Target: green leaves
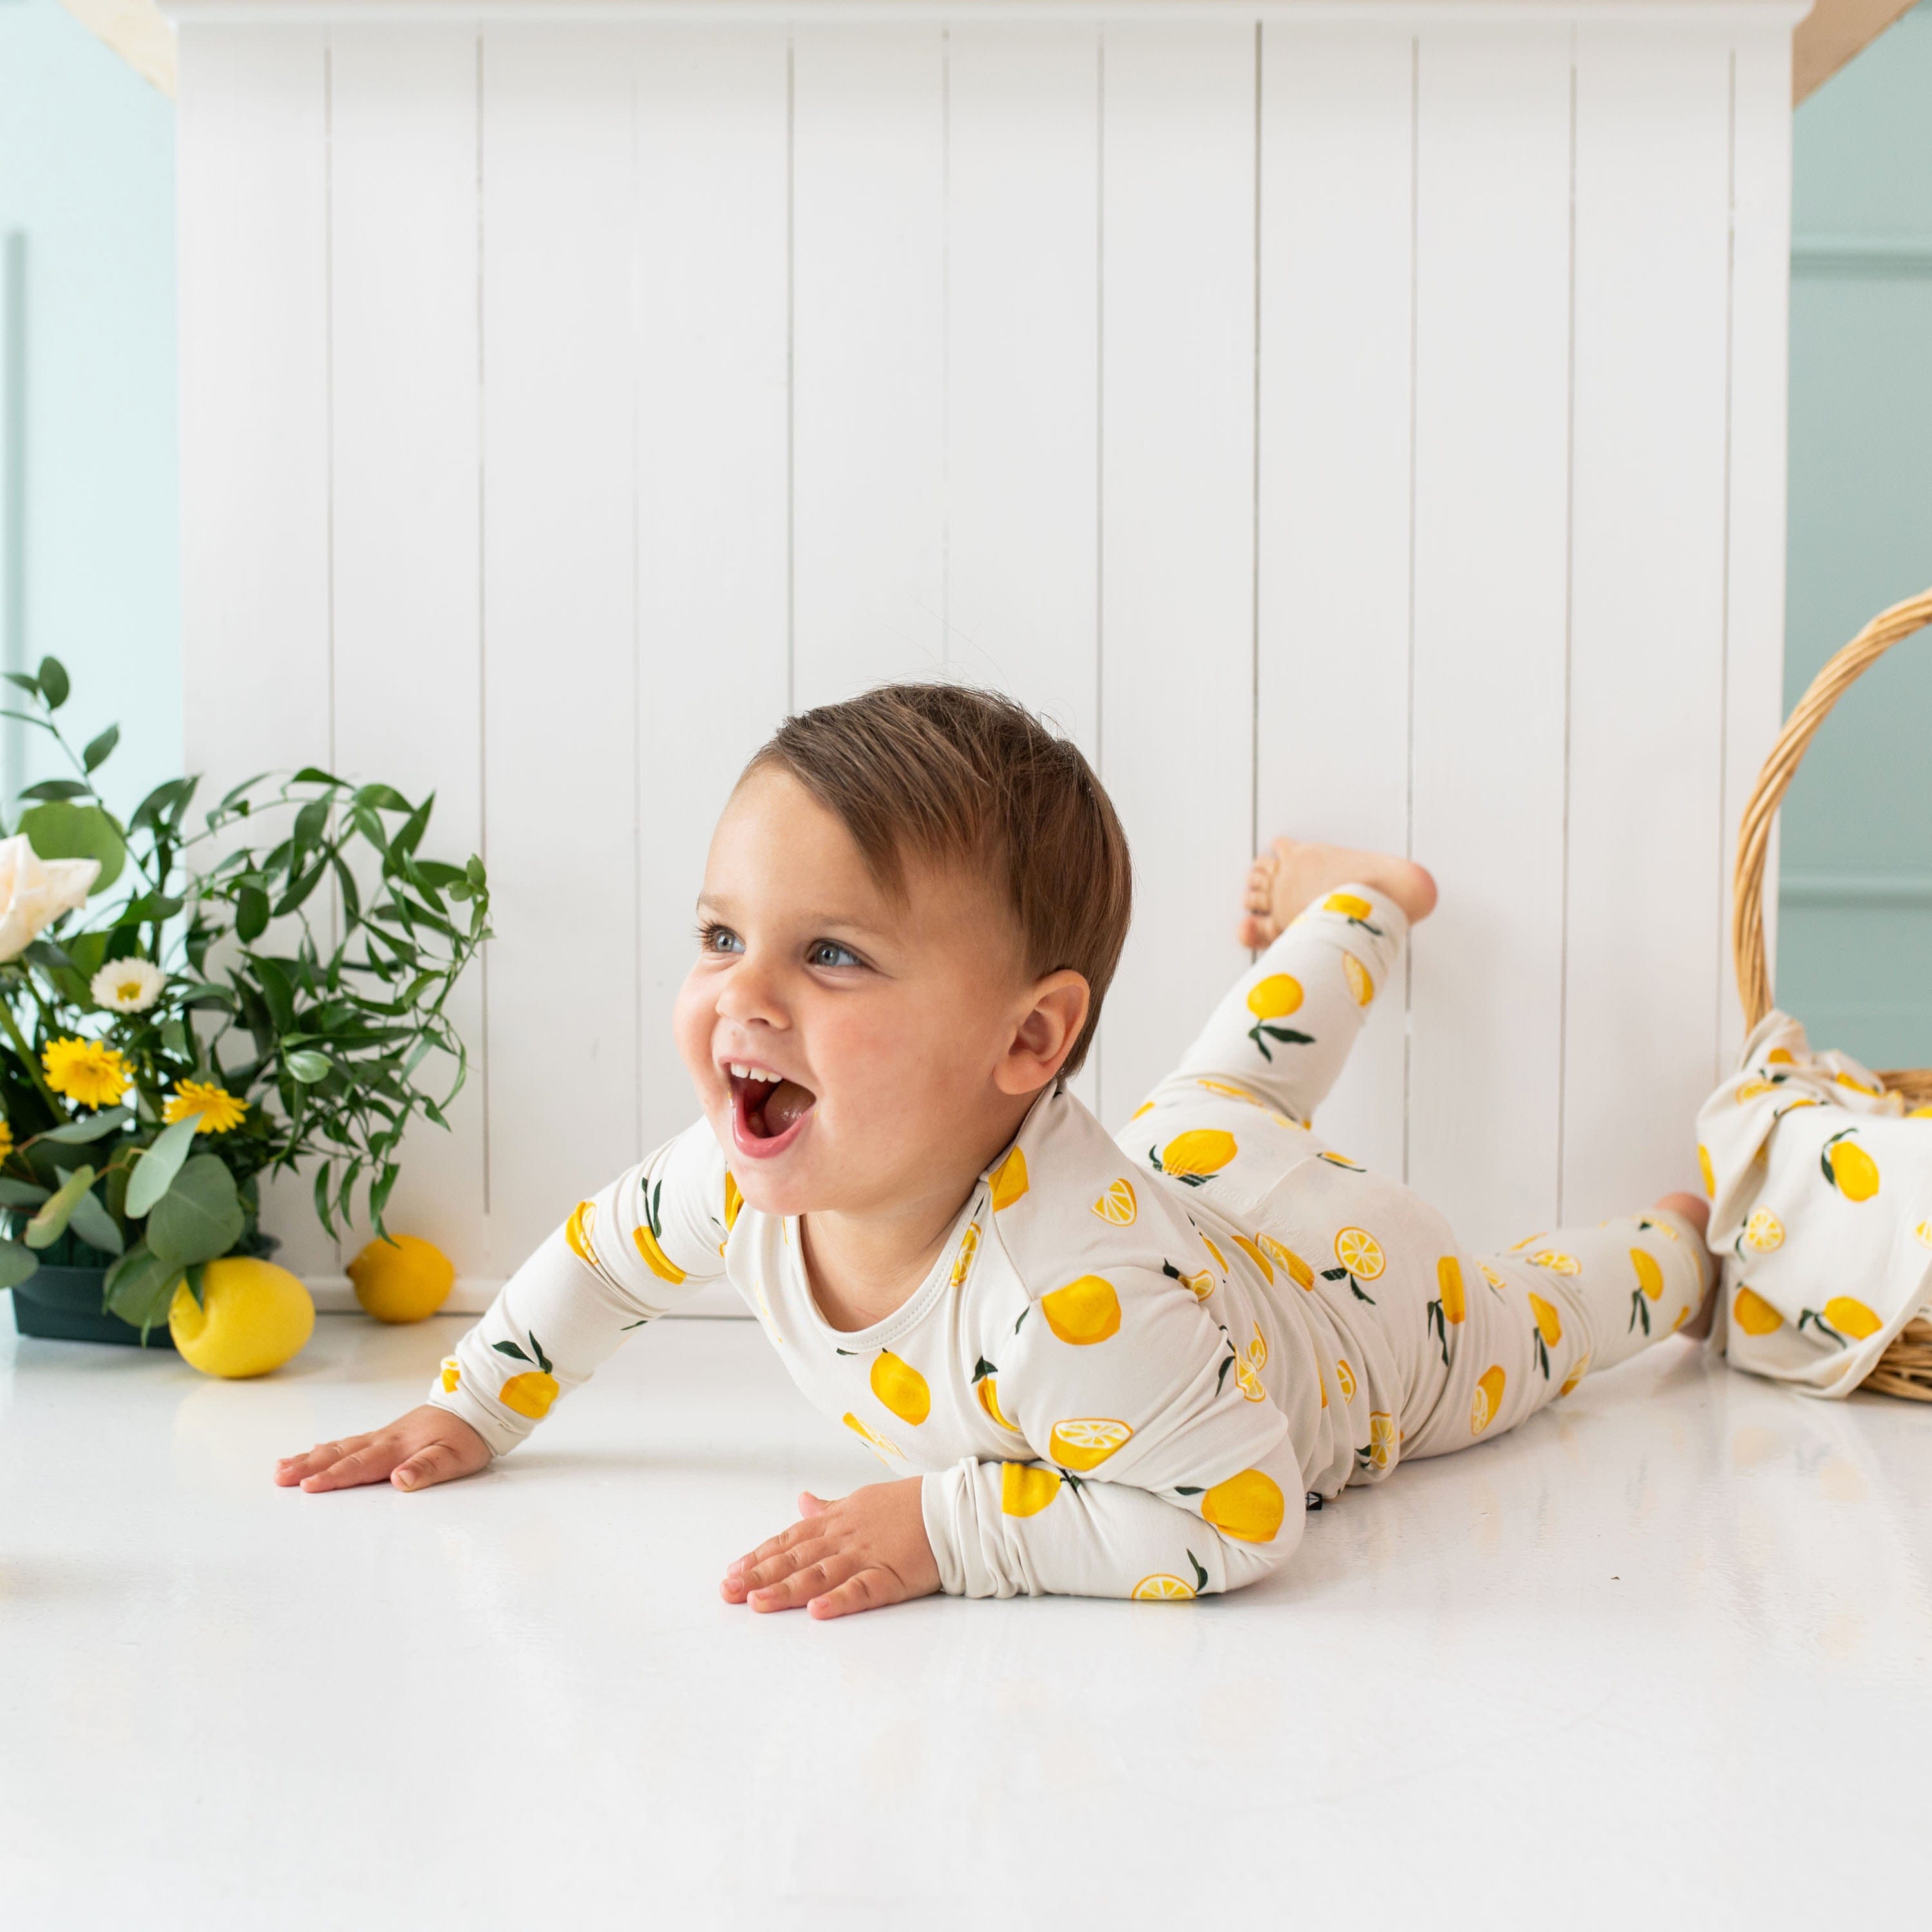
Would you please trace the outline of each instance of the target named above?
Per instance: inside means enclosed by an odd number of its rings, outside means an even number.
[[[134,1244],[110,1270],[104,1282],[106,1310],[144,1331],[165,1318],[175,1292],[183,1277],[183,1268],[154,1254],[144,1242]]]
[[[227,1253],[241,1235],[246,1222],[233,1178],[225,1162],[216,1154],[200,1154],[188,1160],[148,1216],[145,1240],[152,1252],[178,1269]]]
[[[50,710],[58,710],[67,701],[70,688],[68,675],[60,661],[50,656],[43,657],[38,671],[38,688]]]
[[[44,1251],[65,1232],[77,1202],[91,1187],[97,1173],[92,1166],[84,1165],[75,1169],[42,1204],[28,1223],[23,1235],[26,1245],[31,1249]]]
[[[197,1120],[193,1116],[166,1126],[134,1164],[127,1191],[124,1210],[131,1219],[146,1216],[166,1192],[188,1158],[197,1128]]]
[[[68,1225],[70,1232],[80,1240],[100,1252],[118,1256],[127,1244],[116,1220],[98,1194],[88,1191],[81,1193],[74,1204]]]
[[[128,857],[125,838],[116,821],[100,806],[57,800],[38,804],[22,814],[18,829],[27,835],[35,853],[44,860],[92,858],[100,861],[100,869],[92,890],[97,895],[106,890],[118,877]]]
[[[87,1144],[119,1130],[133,1118],[130,1111],[124,1106],[106,1109],[90,1117],[50,1129],[34,1137],[36,1142],[50,1142],[64,1144]]]
[[[11,1288],[32,1277],[40,1265],[38,1258],[26,1249],[13,1240],[0,1240],[0,1288]]]
[[[91,774],[102,764],[117,746],[119,737],[119,728],[118,724],[110,725],[88,744],[82,754],[84,770]]]
[[[293,1079],[310,1085],[326,1078],[332,1069],[332,1064],[326,1055],[312,1049],[299,1049],[284,1054],[283,1064]]]

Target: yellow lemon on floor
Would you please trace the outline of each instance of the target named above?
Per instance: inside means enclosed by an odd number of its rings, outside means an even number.
[[[1439,1298],[1444,1321],[1451,1324],[1459,1324],[1465,1320],[1466,1312],[1466,1296],[1459,1259],[1453,1256],[1439,1258],[1437,1267]]]
[[[1115,1419],[1100,1418],[1070,1418],[1056,1424],[1049,1437],[1048,1453],[1052,1460],[1068,1468],[1082,1472],[1091,1469],[1120,1448],[1134,1433],[1130,1425]]]
[[[1286,1516],[1286,1498],[1279,1486],[1262,1471],[1250,1468],[1208,1490],[1200,1501],[1203,1517],[1227,1535],[1250,1543],[1264,1543],[1274,1540]]]
[[[1249,1010],[1258,1021],[1264,1022],[1286,1017],[1298,1010],[1304,1002],[1304,989],[1292,976],[1280,973],[1264,978],[1250,989],[1245,1001]]]
[[[1733,1304],[1733,1316],[1739,1327],[1751,1336],[1762,1336],[1773,1332],[1783,1324],[1783,1318],[1778,1310],[1748,1286],[1739,1288]]]
[[[1180,1578],[1163,1572],[1143,1577],[1136,1585],[1130,1595],[1133,1600],[1180,1600],[1195,1598],[1197,1594],[1194,1588]]]
[[[1863,1340],[1876,1332],[1882,1324],[1878,1316],[1862,1301],[1851,1297],[1838,1296],[1827,1300],[1823,1312],[1826,1322],[1850,1340]]]
[[[1495,1418],[1499,1411],[1506,1381],[1505,1372],[1500,1365],[1492,1364],[1478,1379],[1472,1400],[1471,1423],[1472,1435],[1480,1435]]]
[[[930,1412],[931,1401],[928,1384],[922,1373],[889,1350],[882,1349],[872,1364],[869,1379],[872,1393],[884,1408],[904,1421],[916,1427],[923,1424]]]
[[[201,1372],[225,1378],[242,1378],[268,1373],[299,1353],[313,1331],[316,1312],[308,1291],[295,1274],[259,1258],[230,1256],[207,1263],[202,1277],[202,1298],[199,1304],[184,1282],[177,1288],[168,1314],[169,1330],[180,1355]]]
[[[1005,1209],[1023,1197],[1028,1192],[1029,1183],[1027,1163],[1023,1152],[1016,1146],[1006,1156],[992,1175],[992,1205],[995,1212]]]
[[[1010,1461],[1001,1465],[1001,1507],[1004,1514],[1018,1517],[1030,1516],[1045,1509],[1054,1499],[1060,1488],[1061,1478],[1057,1471]]]
[[[1372,976],[1352,954],[1344,953],[1343,967],[1346,980],[1351,993],[1358,1005],[1365,1008],[1371,1004],[1375,996],[1375,988]]]
[[[427,1240],[411,1235],[397,1235],[370,1242],[348,1264],[346,1270],[361,1306],[377,1320],[399,1324],[417,1322],[437,1312],[450,1293],[455,1276],[454,1264],[440,1250]],[[583,1202],[579,1214],[591,1205]]]
[[[1042,1298],[1039,1306],[1052,1333],[1062,1341],[1074,1346],[1090,1346],[1105,1341],[1118,1331],[1122,1316],[1118,1295],[1112,1283],[1098,1275],[1086,1275]]]

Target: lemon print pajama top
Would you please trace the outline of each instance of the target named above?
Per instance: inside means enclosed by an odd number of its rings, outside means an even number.
[[[1292,1552],[1310,1502],[1387,1477],[1402,1457],[1437,1454],[1491,1438],[1682,1323],[1701,1302],[1708,1261],[1689,1224],[1654,1214],[1538,1236],[1506,1253],[1480,1258],[1461,1251],[1443,1219],[1403,1186],[1364,1171],[1306,1124],[1341,1069],[1369,1006],[1398,969],[1406,924],[1390,901],[1355,885],[1304,913],[1226,995],[1183,1060],[1114,1138],[1062,1084],[1042,1094],[1011,1144],[980,1178],[930,1276],[898,1311],[868,1330],[841,1332],[824,1322],[807,1285],[796,1226],[748,1208],[704,1120],[586,1201],[517,1273],[444,1366],[429,1399],[472,1424],[498,1454],[512,1449],[634,1330],[722,1274],[736,1285],[808,1399],[870,1446],[892,1474],[923,1477],[923,1516],[945,1590],[976,1597],[1048,1593],[1179,1599],[1252,1582]]]

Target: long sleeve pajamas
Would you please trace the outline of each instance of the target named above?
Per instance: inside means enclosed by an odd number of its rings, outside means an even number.
[[[1013,1142],[981,1176],[929,1278],[886,1321],[856,1333],[830,1327],[809,1291],[796,1224],[748,1208],[704,1120],[579,1206],[513,1278],[446,1364],[429,1400],[464,1418],[502,1454],[636,1328],[722,1274],[739,1288],[808,1398],[867,1442],[895,1474],[922,1474],[923,1519],[946,1591],[974,1596],[1052,1593],[1176,1598],[1239,1587],[1280,1564],[1299,1541],[1306,1498],[1384,1478],[1402,1457],[1439,1454],[1498,1434],[1683,1322],[1701,1301],[1708,1262],[1690,1224],[1657,1213],[1538,1235],[1503,1255],[1467,1255],[1432,1209],[1326,1144],[1308,1124],[1400,957],[1406,926],[1399,908],[1367,886],[1348,886],[1298,919],[1222,1001],[1179,1066],[1114,1138],[1058,1083],[1035,1102]]]

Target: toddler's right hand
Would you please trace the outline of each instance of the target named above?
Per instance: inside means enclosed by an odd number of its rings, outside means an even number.
[[[492,1454],[482,1436],[468,1424],[441,1407],[424,1403],[378,1431],[316,1445],[309,1451],[278,1461],[274,1474],[276,1484],[316,1492],[388,1480],[400,1490],[411,1490],[466,1476],[487,1467]]]

